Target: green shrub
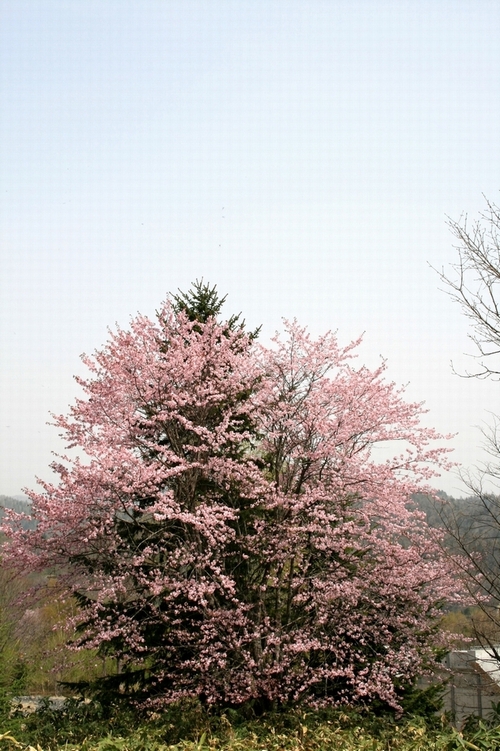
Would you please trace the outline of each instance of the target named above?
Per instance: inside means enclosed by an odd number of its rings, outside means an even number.
[[[123,708],[114,712],[99,704],[69,700],[63,710],[53,710],[48,700],[31,716],[3,717],[0,733],[0,749],[17,749],[40,751],[150,751],[454,751],[462,748],[471,751],[500,751],[500,728],[492,718],[489,722],[471,718],[460,732],[452,727],[443,715],[440,720],[429,722],[424,715],[398,719],[388,714],[384,716],[365,711],[347,709],[318,712],[293,711],[274,713],[250,720],[244,718],[240,712],[229,710],[219,715],[211,715],[194,702],[184,702],[159,715],[141,716]]]

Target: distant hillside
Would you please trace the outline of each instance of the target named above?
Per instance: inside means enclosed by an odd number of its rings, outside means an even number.
[[[422,494],[418,494],[412,497],[418,508],[426,514],[427,521],[430,526],[445,531],[445,544],[452,552],[461,553],[465,550],[471,553],[477,553],[482,556],[485,566],[492,571],[497,571],[500,558],[500,497],[494,495],[481,497],[473,496],[458,498],[449,497],[446,493],[438,492],[441,502]]]
[[[29,499],[18,496],[14,497],[4,495],[0,495],[0,523],[4,515],[4,509],[11,509],[19,513],[31,514],[31,503]],[[22,524],[27,529],[33,529],[37,526],[35,521],[27,521]]]
[[[425,494],[421,493],[414,494],[412,498],[418,509],[426,514],[427,523],[432,527],[440,529],[445,529],[444,519],[446,516],[446,508],[455,508],[457,504],[461,504],[461,500],[450,497],[443,491],[438,491],[438,495],[442,502],[442,506],[438,501]]]
[[[0,506],[4,508],[9,508],[14,510],[18,512],[30,513],[31,507],[31,503],[28,498],[21,496],[12,496],[0,495]]]

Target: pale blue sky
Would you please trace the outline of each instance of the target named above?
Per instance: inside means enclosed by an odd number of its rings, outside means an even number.
[[[499,385],[462,380],[451,374],[450,359],[466,367],[467,323],[443,292],[428,265],[446,266],[456,258],[445,215],[458,219],[465,210],[473,218],[485,207],[482,193],[497,202],[500,185],[500,3],[481,0],[314,1],[274,0],[3,0],[0,4],[2,320],[1,335],[0,493],[16,494],[39,475],[48,479],[51,451],[62,448],[55,429],[46,426],[49,410],[64,413],[77,392],[72,375],[83,370],[78,356],[102,345],[115,320],[123,325],[138,311],[152,315],[166,294],[202,276],[228,295],[228,312],[242,311],[251,327],[263,323],[263,340],[280,327],[281,317],[296,317],[317,333],[337,328],[342,342],[366,332],[360,360],[375,367],[380,354],[388,359],[390,378],[408,386],[408,398],[428,403],[428,423],[445,432],[459,431],[455,458],[467,467],[481,459],[481,437],[475,426],[488,419],[488,410],[500,412]],[[458,481],[447,475],[436,484],[449,492],[461,492]]]

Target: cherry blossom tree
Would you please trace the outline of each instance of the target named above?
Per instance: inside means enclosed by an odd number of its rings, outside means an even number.
[[[375,371],[353,365],[358,341],[341,348],[334,333],[314,340],[296,323],[286,324],[284,340],[277,336],[269,347],[260,346],[235,318],[219,322],[221,303],[214,289],[200,283],[187,295],[170,298],[162,306],[155,321],[139,315],[126,330],[117,329],[103,349],[84,359],[91,376],[79,382],[84,392],[67,415],[55,418],[69,446],[81,451],[79,458],[61,457],[53,466],[59,477],[57,484],[40,481],[42,492],[30,492],[37,530],[25,530],[12,514],[3,559],[23,569],[55,571],[62,589],[76,598],[80,606],[71,643],[74,649],[96,649],[119,660],[120,673],[102,679],[101,686],[120,690],[144,706],[155,707],[190,696],[210,705],[268,707],[300,702],[314,706],[381,700],[397,708],[400,693],[432,659],[440,601],[450,593],[453,581],[438,544],[411,503],[412,493],[424,490],[446,460],[446,448],[432,448],[439,435],[420,425],[422,405],[405,403],[402,391],[386,381],[384,363]],[[402,445],[395,457],[376,461],[375,446]]]

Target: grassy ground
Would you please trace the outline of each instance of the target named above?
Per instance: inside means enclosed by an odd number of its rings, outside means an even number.
[[[275,751],[451,751],[458,749],[500,751],[500,725],[472,720],[461,730],[454,729],[446,718],[407,717],[399,720],[388,714],[380,716],[368,712],[334,711],[320,713],[297,711],[271,715],[259,719],[245,720],[235,712],[229,711],[217,717],[207,715],[195,704],[173,709],[163,715],[142,719],[127,710],[108,711],[98,706],[82,706],[75,703],[62,712],[51,710],[48,706],[29,716],[3,714],[0,726],[0,749],[34,749],[40,751],[156,751]]]

